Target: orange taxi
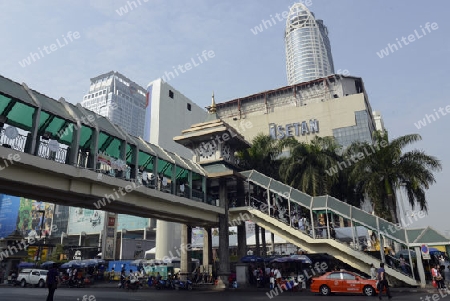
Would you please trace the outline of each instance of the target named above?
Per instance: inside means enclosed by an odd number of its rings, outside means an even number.
[[[336,271],[328,272],[321,276],[312,278],[310,287],[310,291],[314,293],[319,293],[322,295],[329,295],[332,293],[346,293],[363,294],[367,296],[372,296],[378,293],[376,284],[377,280],[366,279],[361,276],[351,272],[342,270],[340,271]]]

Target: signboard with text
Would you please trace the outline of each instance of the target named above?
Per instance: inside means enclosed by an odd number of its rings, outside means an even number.
[[[431,259],[428,246],[425,244],[424,243],[421,247],[422,258],[425,260],[427,260]]]

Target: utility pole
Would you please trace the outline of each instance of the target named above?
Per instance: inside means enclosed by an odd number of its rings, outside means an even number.
[[[45,210],[39,210],[38,212],[42,214],[40,223],[39,228],[39,237],[38,248],[36,258],[36,262],[38,262],[40,258],[41,252],[41,242],[43,227],[45,216]]]

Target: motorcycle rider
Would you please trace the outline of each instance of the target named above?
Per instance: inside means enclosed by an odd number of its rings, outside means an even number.
[[[119,288],[124,288],[125,286],[126,279],[125,270],[122,269],[120,276],[120,281]]]

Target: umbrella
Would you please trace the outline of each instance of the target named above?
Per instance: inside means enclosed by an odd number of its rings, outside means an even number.
[[[21,262],[18,266],[19,269],[24,268],[31,268],[35,267],[35,263],[23,262]]]
[[[129,264],[132,266],[139,266],[144,264],[147,260],[143,259],[138,259],[133,261]]]
[[[439,253],[436,255],[440,255],[441,253],[441,251],[436,248],[430,247],[429,248],[429,253],[434,255],[434,253]]]
[[[260,262],[264,262],[264,259],[260,257],[253,255],[248,255],[243,257],[239,260],[243,263],[247,263]]]
[[[312,264],[312,262],[310,258],[308,256],[304,255],[291,255],[290,258],[292,258],[296,260],[298,260],[304,263],[307,263]]]
[[[55,262],[51,261],[49,261],[42,263],[40,266],[40,267],[45,269],[51,267],[52,267]]]
[[[79,260],[74,260],[70,261],[61,265],[61,268],[78,268],[82,267],[81,261]]]
[[[95,259],[84,259],[86,260],[81,260],[81,267],[93,267],[97,265],[98,263],[99,262]]]
[[[285,257],[277,258],[271,261],[271,263],[277,263],[294,262],[300,262],[305,263],[312,264],[312,262],[307,256],[303,255],[293,255],[297,257],[289,257],[291,256]]]
[[[100,265],[105,265],[106,263],[106,261],[102,259],[95,259],[97,260],[97,264]]]
[[[396,258],[399,258],[401,254],[404,258],[409,258],[410,254],[413,259],[414,257],[415,259],[416,255],[415,251],[406,249],[398,251],[395,255]]]

